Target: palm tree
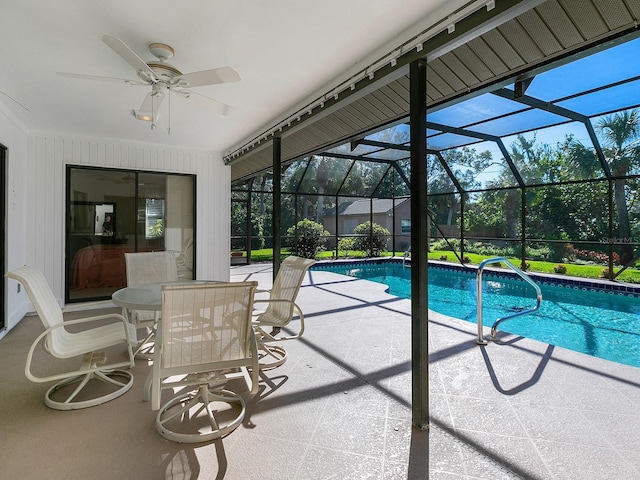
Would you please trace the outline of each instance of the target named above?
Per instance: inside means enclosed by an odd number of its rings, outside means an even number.
[[[625,192],[626,178],[633,167],[640,165],[640,111],[636,109],[631,109],[604,117],[596,124],[596,131],[599,135],[604,156],[613,177],[614,200],[616,208],[618,224],[618,236],[625,242],[631,241],[631,228]],[[571,137],[566,144],[570,162],[581,172],[588,175],[601,168],[599,161],[594,150],[586,147]],[[625,243],[621,248],[621,263],[624,265],[633,259],[633,247]]]

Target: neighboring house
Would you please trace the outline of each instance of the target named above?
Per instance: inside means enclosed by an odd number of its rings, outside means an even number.
[[[343,202],[338,205],[338,221],[337,228],[339,237],[353,235],[357,226],[370,220],[388,230],[391,235],[395,235],[396,242],[395,251],[404,250],[411,244],[411,203],[409,198],[395,200],[395,213],[392,199],[361,199]],[[325,210],[323,220],[323,226],[330,234],[332,238],[327,242],[327,248],[335,248],[335,239],[336,225],[335,208]],[[436,227],[432,223],[431,238],[441,238],[445,236],[449,238],[455,238],[460,236],[460,229],[458,225],[448,225],[440,224]],[[391,250],[393,246],[390,238],[387,249]]]
[[[371,221],[387,229],[391,235],[396,235],[396,249],[404,249],[409,245],[411,229],[410,210],[410,199],[395,199],[395,213],[394,211],[394,199],[360,199],[343,202],[338,205],[338,222],[336,226],[336,208],[325,210],[323,218],[323,225],[333,238],[327,244],[327,248],[335,248],[335,241],[336,229],[339,236],[348,236],[354,234],[354,229],[360,224]],[[391,239],[387,248],[392,249]]]

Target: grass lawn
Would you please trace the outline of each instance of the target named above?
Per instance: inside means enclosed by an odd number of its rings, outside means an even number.
[[[563,264],[566,268],[566,273],[563,275],[569,276],[594,279],[598,279],[606,266],[598,265],[580,265],[567,263]],[[559,275],[553,270],[559,263],[529,260],[529,272],[545,273]],[[640,270],[633,268],[629,268],[616,278],[618,281],[630,283],[640,283]],[[271,249],[262,249],[251,251],[252,262],[268,262],[272,261],[273,253]],[[446,261],[455,263],[459,263],[457,258],[453,252],[449,251],[431,251],[428,255],[429,260],[440,260],[440,258],[446,256]],[[469,259],[471,264],[477,265],[486,259],[491,257],[481,255],[468,253],[464,255]],[[365,258],[365,253],[357,251],[350,251],[342,253],[339,258]],[[325,260],[334,258],[335,251],[322,251],[315,257],[319,260]],[[520,259],[514,258],[507,259],[518,268],[520,265]],[[396,256],[402,257],[405,252],[396,252]],[[283,249],[282,253],[285,257],[289,252]],[[391,252],[388,252],[384,255],[391,256]],[[499,267],[497,264],[492,267]],[[614,268],[614,272],[618,270]]]

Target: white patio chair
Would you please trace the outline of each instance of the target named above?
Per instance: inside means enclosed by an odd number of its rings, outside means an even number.
[[[48,390],[45,395],[45,404],[52,409],[65,410],[86,408],[104,403],[120,396],[129,390],[133,384],[133,375],[128,371],[119,369],[125,367],[130,368],[134,366],[133,346],[136,344],[135,329],[122,315],[116,314],[99,315],[70,321],[63,321],[63,312],[41,272],[29,266],[23,266],[5,275],[9,278],[15,279],[23,285],[45,328],[44,332],[35,339],[28,352],[25,369],[26,378],[36,383],[42,383],[61,380]],[[67,372],[40,377],[31,372],[35,349],[44,338],[44,350],[56,358],[64,359],[82,355],[83,359],[79,369]],[[127,349],[129,360],[106,364],[106,353],[101,350],[121,344]],[[94,384],[98,381],[107,384],[107,394],[103,385],[99,390],[100,396],[91,396],[86,387]],[[80,324],[96,325],[76,333],[68,331],[67,326]],[[110,323],[106,323],[107,319],[116,320]]]
[[[175,252],[176,254],[177,275],[181,278],[192,278],[193,274],[193,237],[188,237],[183,243],[181,252]]]
[[[178,285],[162,287],[162,316],[156,336],[150,390],[152,409],[159,410],[156,419],[156,430],[167,439],[183,443],[193,443],[213,440],[231,432],[243,421],[246,408],[243,398],[225,387],[228,381],[237,378],[244,379],[252,395],[257,392],[259,374],[257,348],[251,321],[252,304],[257,282],[240,282],[230,283],[216,282],[193,285]],[[171,388],[178,394],[161,407],[162,391]]]
[[[265,369],[278,367],[286,361],[287,353],[283,347],[274,343],[300,338],[304,331],[304,316],[302,311],[296,303],[296,299],[302,283],[309,268],[315,264],[315,260],[302,258],[294,256],[288,256],[282,263],[275,279],[271,290],[258,290],[258,292],[266,292],[270,294],[268,299],[255,299],[254,305],[266,304],[266,309],[261,312],[254,312],[254,319],[253,323],[260,353],[260,368]],[[297,331],[287,336],[278,336],[282,329],[290,324],[296,314],[300,321]]]
[[[176,257],[173,251],[160,251],[158,252],[145,252],[125,253],[125,258],[127,286],[134,286],[144,284],[170,282],[178,280]],[[147,335],[138,345],[135,354],[143,356],[151,354],[158,316],[158,312],[123,309],[123,315],[138,328],[147,328]]]

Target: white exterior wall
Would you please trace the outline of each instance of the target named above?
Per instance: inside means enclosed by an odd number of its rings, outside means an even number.
[[[25,245],[27,212],[26,207],[26,166],[28,161],[27,148],[27,135],[26,130],[0,102],[0,142],[6,149],[6,178],[7,184],[6,213],[6,249],[5,254],[7,269],[11,270],[26,263]],[[16,283],[12,281],[3,281],[6,291],[6,311],[0,313],[5,314],[5,329],[0,332],[0,338],[20,321],[26,312],[26,307],[24,291],[17,293]]]
[[[174,173],[196,174],[196,274],[199,279],[229,280],[230,196],[230,167],[225,166],[221,156],[206,152],[152,145],[128,143],[110,139],[69,137],[55,134],[24,134],[0,123],[0,143],[8,147],[7,160],[9,174],[8,223],[9,242],[7,256],[9,270],[26,263],[42,271],[61,305],[64,301],[66,165],[80,165]],[[15,281],[8,281],[7,307],[9,328],[13,327],[32,306],[23,291],[18,294]]]

